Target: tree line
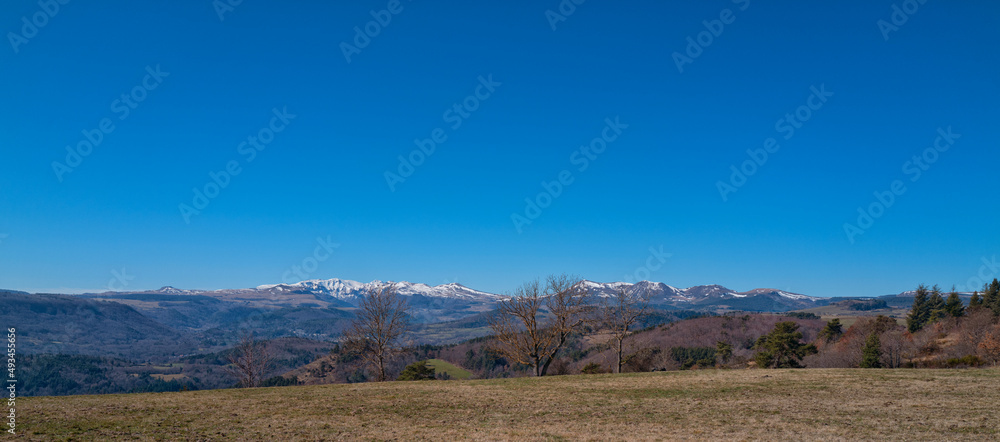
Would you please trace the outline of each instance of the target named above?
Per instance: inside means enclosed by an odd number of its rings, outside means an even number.
[[[937,286],[919,285],[915,291],[912,305],[905,319],[905,327],[892,318],[881,316],[861,318],[845,332],[838,323],[822,333],[824,337],[818,344],[821,352],[810,360],[812,366],[827,367],[893,368],[900,367],[944,367],[989,365],[1000,363],[1000,291],[1000,281],[995,280],[973,293],[967,306],[953,288],[947,295]]]
[[[976,365],[1000,360],[1000,332],[995,319],[1000,316],[1000,282],[995,280],[973,295],[967,308],[954,290],[945,295],[938,286],[917,288],[905,328],[887,316],[863,317],[846,329],[838,318],[830,321],[807,339],[795,321],[779,321],[768,331],[736,340],[728,339],[727,330],[733,330],[732,317],[725,317],[714,347],[681,346],[628,348],[626,341],[637,336],[636,327],[650,311],[648,298],[624,287],[609,296],[594,299],[577,278],[561,275],[524,283],[497,305],[487,322],[491,335],[476,340],[484,345],[479,351],[467,350],[463,363],[467,368],[488,373],[502,367],[526,370],[534,376],[565,372],[565,357],[577,360],[593,349],[578,346],[583,335],[613,356],[608,366],[590,364],[581,371],[621,373],[628,364],[630,370],[651,370],[668,360],[681,369],[702,366],[733,367],[745,364],[762,368],[795,368],[807,365],[876,368],[924,364],[945,332],[960,330],[960,344],[950,350],[954,364]],[[389,381],[401,366],[390,363],[396,355],[414,347],[406,338],[411,329],[407,301],[390,286],[371,290],[361,301],[355,317],[337,348],[340,362],[359,361],[366,370],[349,376],[348,381]],[[432,379],[431,368],[418,362],[403,369],[406,379]],[[259,385],[262,376],[238,375],[243,386]],[[790,315],[806,323],[819,318],[813,314]],[[251,353],[252,348],[244,341],[242,354]],[[238,369],[241,365],[235,359],[232,365]],[[736,356],[749,350],[750,356]]]
[[[621,374],[626,364],[655,368],[650,361],[656,357],[667,358],[686,368],[716,360],[728,361],[733,355],[732,347],[720,341],[715,348],[672,347],[664,354],[656,349],[629,350],[625,344],[627,339],[635,335],[637,325],[650,313],[649,300],[642,294],[623,287],[608,296],[595,299],[577,277],[554,275],[545,279],[526,282],[499,303],[487,322],[492,335],[481,338],[486,345],[479,353],[469,350],[466,355],[466,364],[473,368],[491,369],[499,364],[525,368],[535,376],[546,376],[557,364],[559,373],[563,371],[560,357],[565,355],[569,343],[585,335],[593,337],[614,355],[608,371]],[[388,359],[405,348],[403,338],[409,329],[407,303],[389,285],[369,292],[360,304],[357,317],[344,335],[344,351],[362,359],[374,381],[390,380],[386,368]],[[803,335],[794,321],[779,322],[773,330],[753,343],[756,362],[761,367],[798,367],[802,358],[815,352],[815,346],[802,342]],[[405,368],[407,380],[416,377],[429,378],[419,361]],[[605,371],[599,367],[590,367],[592,372]]]

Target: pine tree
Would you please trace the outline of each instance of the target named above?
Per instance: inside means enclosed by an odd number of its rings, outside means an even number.
[[[984,306],[994,311],[994,315],[1000,315],[1000,281],[995,279],[984,288],[983,302]]]
[[[800,342],[803,336],[802,332],[798,331],[799,325],[794,322],[788,321],[777,323],[774,329],[766,335],[759,337],[754,348],[758,351],[754,358],[759,368],[801,368],[800,360],[807,355],[816,353],[818,349],[813,345]]]
[[[970,300],[969,306],[969,310],[977,309],[983,307],[983,299],[979,294],[977,290],[972,296]]]
[[[818,338],[822,339],[825,338],[826,342],[830,342],[835,341],[840,338],[843,333],[842,325],[839,318],[834,318],[828,322],[824,328],[818,333]]]
[[[874,329],[867,338],[863,348],[862,359],[860,363],[860,368],[882,368],[881,359],[881,346],[878,331]]]
[[[945,317],[946,313],[945,307],[946,305],[942,292],[938,285],[934,285],[931,291],[931,294],[927,304],[928,318],[927,322],[925,324],[936,322]]]
[[[921,329],[926,324],[929,319],[929,309],[928,311],[929,294],[927,288],[924,284],[920,284],[917,289],[912,307],[907,319],[908,326],[908,330],[913,333]]]
[[[413,363],[405,367],[397,379],[399,381],[435,380],[435,369],[427,365],[427,360],[421,360]]]
[[[952,317],[958,318],[963,316],[965,312],[965,307],[954,287],[953,287],[945,303],[945,309],[946,313]]]
[[[721,341],[717,341],[716,353],[716,357],[719,365],[723,365],[727,363],[732,356],[733,351],[733,347],[729,344],[725,342]]]

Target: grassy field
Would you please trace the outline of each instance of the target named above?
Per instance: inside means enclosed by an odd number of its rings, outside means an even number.
[[[812,313],[820,316],[822,320],[827,321],[836,318],[840,319],[845,330],[854,324],[860,317],[873,317],[879,315],[883,315],[893,317],[901,325],[906,326],[906,319],[909,309],[903,308],[889,308],[866,311],[859,311],[850,309],[838,304],[835,304],[807,309],[796,310],[796,312]]]
[[[588,375],[498,380],[400,382],[122,395],[24,398],[18,400],[18,437],[39,440],[135,439],[139,440],[376,439],[590,440],[627,439],[810,439],[984,440],[1000,438],[1000,420],[995,409],[1000,400],[1000,370],[876,370],[812,369],[804,370],[714,370],[612,375]]]
[[[438,359],[431,359],[427,361],[427,366],[434,368],[436,373],[447,373],[452,379],[465,380],[472,377],[472,373],[460,367],[454,365],[446,361]]]

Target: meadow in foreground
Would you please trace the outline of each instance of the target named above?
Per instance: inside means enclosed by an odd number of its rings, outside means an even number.
[[[999,437],[1000,426],[994,405],[1000,401],[1000,370],[911,370],[809,369],[805,370],[712,370],[605,375],[584,375],[490,380],[399,382],[199,391],[174,393],[26,398],[19,400],[18,438],[41,440],[83,440],[326,439],[560,439],[583,440],[634,439],[829,439],[981,440]]]

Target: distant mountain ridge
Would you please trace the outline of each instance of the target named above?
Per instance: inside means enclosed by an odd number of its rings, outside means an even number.
[[[31,333],[29,350],[35,352],[95,353],[101,347],[92,345],[96,341],[122,354],[169,353],[172,348],[186,353],[197,348],[213,348],[231,341],[241,329],[257,330],[265,338],[295,336],[321,340],[336,339],[354,315],[353,311],[369,291],[391,287],[407,299],[413,321],[419,325],[442,324],[436,328],[438,336],[460,336],[468,331],[447,330],[447,324],[469,326],[481,334],[482,320],[507,296],[473,289],[457,283],[432,286],[426,284],[375,280],[367,283],[337,278],[308,280],[290,284],[271,284],[242,289],[192,290],[166,286],[156,290],[94,293],[79,295],[48,295],[0,290],[0,303],[6,303],[0,318],[12,324],[34,324],[18,326]],[[602,283],[584,280],[579,285],[596,298],[611,296],[621,289],[645,295],[653,308],[665,314],[674,311],[717,313],[730,311],[782,312],[824,306],[832,300],[772,289],[760,289],[738,292],[719,285],[702,285],[682,289],[659,282],[643,281],[635,283],[616,282]],[[105,336],[104,340],[79,340],[77,327]],[[143,349],[129,349],[129,345],[143,341]],[[462,320],[480,318],[467,325]],[[898,298],[895,303],[905,303],[907,298]]]
[[[401,295],[407,297],[416,319],[422,322],[440,322],[453,320],[490,310],[506,296],[473,289],[458,283],[451,283],[434,286],[420,283],[385,281],[376,280],[366,283],[344,279],[313,279],[290,284],[269,284],[243,289],[199,290],[185,290],[167,286],[157,290],[138,292],[111,292],[83,295],[94,298],[121,298],[122,294],[143,295],[202,296],[252,307],[274,308],[297,307],[344,308],[356,307],[368,292],[391,286]],[[738,292],[719,285],[701,285],[682,289],[659,282],[641,281],[636,283],[616,282],[602,283],[584,280],[579,283],[589,294],[599,297],[611,296],[623,289],[645,295],[652,305],[670,309],[720,310],[739,310],[777,312],[825,305],[830,302],[829,298],[814,297],[775,289],[760,288],[744,292]]]
[[[359,299],[370,290],[382,289],[386,286],[391,286],[402,296],[413,296],[417,295],[430,297],[490,301],[495,302],[503,298],[502,296],[472,289],[457,283],[451,283],[434,286],[419,283],[383,281],[374,281],[367,283],[334,278],[325,280],[316,279],[303,281],[292,284],[278,284],[262,285],[255,288],[257,290],[277,290],[286,291],[305,290],[312,293],[331,296],[341,300],[350,301]]]
[[[48,295],[0,290],[0,319],[22,330],[26,353],[108,354],[141,360],[220,350],[234,342],[241,330],[253,330],[263,339],[293,336],[323,341],[335,340],[350,322],[358,305],[369,290],[392,287],[409,301],[413,322],[426,333],[424,340],[440,343],[454,342],[486,334],[485,319],[507,295],[495,294],[452,283],[433,286],[412,282],[374,281],[365,283],[343,279],[315,279],[288,284],[270,284],[249,288],[210,290],[192,290],[166,286],[155,290],[91,293],[79,295]],[[604,283],[584,280],[579,285],[596,298],[611,296],[621,289],[647,296],[656,315],[669,318],[673,312],[684,315],[733,311],[764,312],[782,312],[824,306],[837,299],[813,297],[776,289],[757,289],[740,292],[718,285],[702,285],[679,289],[661,282],[641,281],[636,283],[614,282]],[[896,297],[889,300],[892,305],[912,302],[912,297]]]
[[[720,309],[771,312],[779,312],[826,305],[831,302],[830,298],[815,297],[774,289],[760,288],[744,292],[738,292],[719,285],[702,285],[681,289],[659,282],[642,281],[632,284],[622,282],[606,283],[598,283],[584,280],[582,284],[590,294],[604,297],[613,295],[619,290],[623,289],[643,295],[655,306],[694,310],[716,310]]]

